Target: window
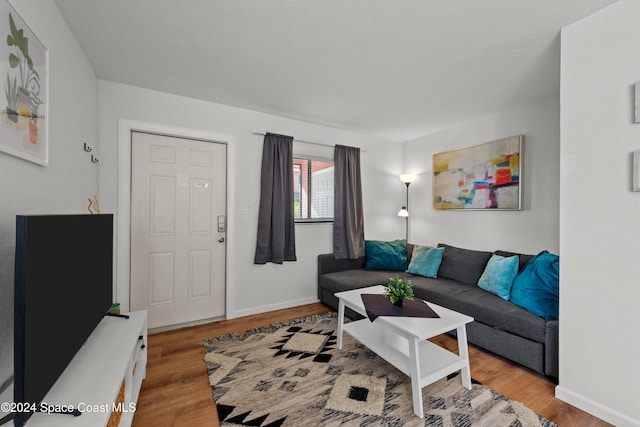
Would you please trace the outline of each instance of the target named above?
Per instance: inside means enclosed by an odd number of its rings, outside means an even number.
[[[333,221],[334,211],[334,163],[332,159],[325,159],[297,156],[293,160],[294,188],[294,217],[296,222],[324,222]]]

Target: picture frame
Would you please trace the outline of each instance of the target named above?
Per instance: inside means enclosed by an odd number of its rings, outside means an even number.
[[[0,94],[0,151],[43,166],[48,166],[49,159],[48,132],[49,65],[48,50],[27,24],[7,0],[0,0],[0,73],[0,80],[4,89]]]
[[[640,150],[637,150],[632,153],[633,157],[632,176],[632,191],[636,192],[640,192]]]
[[[473,146],[439,153],[433,154],[433,178],[432,182],[434,210],[522,210],[522,175],[524,135],[516,135]]]
[[[640,81],[637,81],[634,86],[634,95],[635,93],[634,102],[634,111],[635,113],[634,118],[635,118],[634,122],[636,123],[640,123]]]

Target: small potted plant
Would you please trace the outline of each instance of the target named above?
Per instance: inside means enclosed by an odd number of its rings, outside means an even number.
[[[390,278],[386,287],[385,291],[384,296],[389,297],[391,303],[398,306],[402,306],[403,299],[413,300],[413,289],[409,280],[406,280],[399,277],[394,278]]]

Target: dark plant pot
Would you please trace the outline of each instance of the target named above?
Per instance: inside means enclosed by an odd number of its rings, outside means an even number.
[[[11,122],[16,123],[18,120],[18,112],[8,108],[6,109],[7,115],[8,117]]]
[[[401,299],[397,300],[397,301],[392,304],[399,307],[401,307],[403,306],[403,299]]]

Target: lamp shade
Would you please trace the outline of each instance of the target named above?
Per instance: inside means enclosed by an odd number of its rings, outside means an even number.
[[[415,180],[416,176],[412,174],[403,174],[399,176],[400,181],[406,184],[409,183],[413,182]]]
[[[409,215],[409,213],[406,207],[404,206],[402,206],[402,207],[398,213],[397,215],[400,217],[408,217]]]

